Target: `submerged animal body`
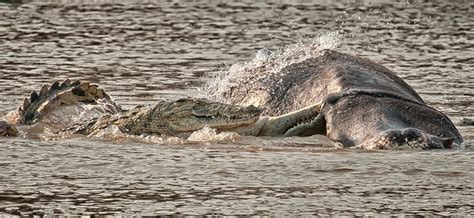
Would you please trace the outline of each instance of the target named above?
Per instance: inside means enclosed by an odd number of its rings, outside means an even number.
[[[278,69],[272,68],[276,60],[266,60],[262,63],[245,67],[237,75],[227,75],[226,80],[227,86],[217,91],[211,89],[209,96],[233,104],[248,105],[253,104],[264,109],[265,113],[271,115],[283,114],[297,109],[304,106],[319,103],[321,109],[317,118],[305,129],[287,133],[286,135],[302,135],[323,134],[347,147],[377,148],[384,149],[389,148],[394,149],[407,147],[427,149],[434,148],[449,148],[454,143],[460,144],[463,140],[457,129],[446,115],[426,105],[422,99],[410,86],[394,73],[381,65],[367,59],[331,50],[321,50],[319,54],[284,66]]]
[[[245,106],[231,105],[202,99],[184,98],[176,100],[160,101],[150,106],[141,106],[128,110],[121,109],[105,92],[94,85],[77,81],[72,83],[68,80],[61,83],[55,82],[50,86],[43,86],[39,93],[33,91],[29,98],[25,98],[21,107],[14,113],[10,115],[11,124],[4,121],[0,121],[0,136],[15,136],[19,133],[13,124],[20,124],[45,128],[64,135],[71,134],[81,134],[91,136],[95,136],[103,130],[113,126],[117,127],[123,133],[136,135],[147,134],[153,134],[184,137],[188,136],[193,132],[208,127],[221,131],[231,131],[246,135],[265,135],[269,136],[282,135],[289,131],[295,131],[303,121],[309,121],[317,116],[319,105],[313,105],[291,113],[276,117],[261,116],[262,110],[253,106]]]

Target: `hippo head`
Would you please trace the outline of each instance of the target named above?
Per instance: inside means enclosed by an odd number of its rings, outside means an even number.
[[[14,125],[8,123],[4,121],[0,121],[0,137],[7,136],[13,137],[17,136],[18,132]]]
[[[406,128],[402,129],[392,129],[381,132],[378,136],[361,146],[364,148],[371,149],[388,149],[392,150],[413,149],[420,149],[424,150],[431,149],[440,149],[453,148],[454,138],[447,138],[439,137],[434,135],[428,134],[419,129],[415,128]]]

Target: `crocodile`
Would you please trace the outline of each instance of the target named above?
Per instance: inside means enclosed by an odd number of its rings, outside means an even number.
[[[233,105],[196,98],[182,98],[175,100],[158,100],[154,105],[140,106],[127,110],[123,109],[112,100],[110,96],[97,86],[82,82],[66,80],[62,83],[56,82],[49,86],[45,85],[37,92],[33,91],[29,98],[25,98],[21,107],[9,116],[13,123],[0,122],[0,136],[14,136],[19,135],[14,124],[31,126],[36,125],[62,135],[79,134],[90,136],[94,136],[111,126],[117,127],[121,132],[134,135],[151,134],[170,136],[187,137],[193,132],[206,127],[212,128],[220,132],[225,131],[236,132],[243,135],[264,136],[275,136],[282,135],[312,121],[316,117],[319,105],[312,105],[303,109],[278,116],[261,116],[262,110],[253,106],[243,106]],[[80,117],[84,117],[81,121]]]
[[[330,139],[344,147],[349,147],[373,149],[425,149],[450,148],[463,142],[463,138],[451,121],[446,115],[427,105],[412,87],[390,70],[366,58],[344,53],[338,51],[326,49],[315,52],[308,56],[293,59],[289,62],[286,58],[292,55],[287,53],[272,53],[267,50],[257,53],[259,58],[255,58],[252,62],[232,68],[216,80],[225,81],[224,85],[208,84],[205,88],[208,98],[230,104],[247,105],[254,105],[263,109],[265,114],[272,116],[286,113],[308,105],[319,104],[318,116],[310,123],[304,125],[294,131],[288,131],[283,135],[288,136],[295,135],[302,136],[318,134],[325,135]],[[262,53],[266,58],[261,58]]]

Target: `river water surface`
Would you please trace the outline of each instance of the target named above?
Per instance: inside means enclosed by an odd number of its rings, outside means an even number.
[[[158,99],[203,95],[202,85],[211,80],[216,73],[225,72],[232,64],[251,61],[260,48],[278,50],[323,37],[330,44],[340,44],[336,49],[370,58],[393,70],[418,91],[428,104],[445,113],[458,125],[463,118],[474,118],[474,4],[470,1],[437,2],[411,1],[406,2],[364,1],[357,4],[323,1],[299,1],[272,3],[268,1],[174,1],[67,1],[34,1],[26,4],[0,3],[0,116],[15,109],[29,92],[55,80],[79,79],[98,83],[124,107],[152,103]],[[311,215],[375,215],[379,214],[412,215],[465,215],[474,213],[474,148],[474,126],[457,125],[468,147],[460,150],[428,151],[364,151],[349,149],[338,149],[324,137],[290,138],[254,138],[205,132],[191,140],[176,139],[130,140],[103,140],[79,138],[56,141],[44,141],[20,138],[0,139],[0,214],[29,215],[69,214],[74,215],[163,215],[167,214],[262,215],[306,214]]]

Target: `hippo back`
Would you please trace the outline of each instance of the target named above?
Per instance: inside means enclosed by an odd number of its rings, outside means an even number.
[[[278,115],[294,111],[312,104],[322,101],[329,96],[335,94],[354,90],[370,92],[376,92],[391,93],[405,99],[424,104],[423,100],[420,97],[412,88],[394,73],[386,68],[367,59],[330,50],[323,50],[320,55],[306,59],[300,62],[290,64],[280,70],[276,73],[272,73],[265,76],[258,76],[258,74],[266,74],[267,67],[251,69],[253,77],[239,78],[233,81],[234,85],[229,87],[222,95],[229,103],[248,105],[251,104],[264,108],[267,114],[274,115]]]

